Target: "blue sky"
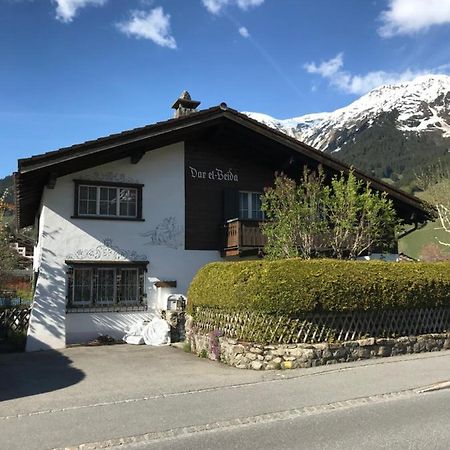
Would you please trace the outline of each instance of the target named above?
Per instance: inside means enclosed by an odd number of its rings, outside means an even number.
[[[278,118],[287,118],[341,107],[380,84],[408,79],[422,73],[450,73],[450,0],[138,0],[0,0],[0,177],[16,170],[18,159],[171,117],[170,105],[185,88],[206,108],[224,101],[237,110],[263,112]]]

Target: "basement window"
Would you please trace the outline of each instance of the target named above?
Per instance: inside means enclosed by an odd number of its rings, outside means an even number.
[[[75,180],[74,218],[104,219],[117,220],[142,220],[142,185],[117,183],[115,184],[79,180]]]

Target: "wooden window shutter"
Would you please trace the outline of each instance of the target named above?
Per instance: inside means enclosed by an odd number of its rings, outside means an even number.
[[[239,190],[229,188],[224,190],[224,220],[226,221],[232,219],[239,218]]]

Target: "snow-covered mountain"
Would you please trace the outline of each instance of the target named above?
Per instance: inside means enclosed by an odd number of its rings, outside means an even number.
[[[450,76],[442,75],[419,76],[414,81],[391,85],[387,85],[377,88],[345,107],[332,112],[316,113],[288,119],[280,120],[261,113],[244,113],[255,119],[281,131],[321,150],[337,150],[337,146],[333,145],[344,130],[347,136],[359,131],[360,127],[370,127],[380,114],[398,110],[397,124],[398,130],[416,132],[440,131],[444,137],[450,137]]]
[[[400,175],[407,169],[425,162],[430,158],[450,157],[450,76],[442,75],[428,75],[419,77],[411,81],[377,88],[345,107],[332,112],[310,114],[290,119],[279,120],[261,113],[244,113],[253,118],[300,140],[322,151],[333,153],[338,157],[363,169],[389,178],[392,171]]]

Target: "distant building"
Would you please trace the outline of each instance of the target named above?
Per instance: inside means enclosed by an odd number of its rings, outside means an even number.
[[[33,240],[27,237],[23,236],[16,236],[10,244],[11,248],[15,250],[20,256],[28,260],[32,261],[34,254],[34,244]]]

